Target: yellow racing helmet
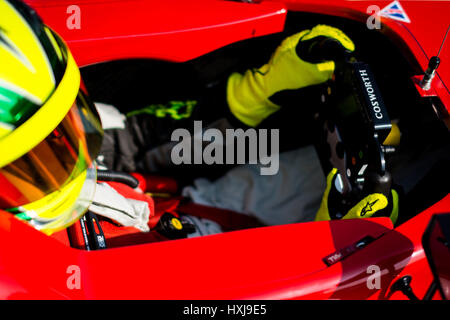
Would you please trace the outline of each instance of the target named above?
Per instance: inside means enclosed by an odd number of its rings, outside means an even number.
[[[103,133],[99,117],[92,103],[80,88],[80,72],[69,50],[61,38],[53,31],[42,23],[36,12],[22,2],[14,0],[0,0],[0,208],[9,212],[47,234],[63,229],[79,219],[86,211],[92,200],[96,183],[95,159],[100,149]]]

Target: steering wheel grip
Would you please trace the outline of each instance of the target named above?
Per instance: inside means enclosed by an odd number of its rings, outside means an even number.
[[[296,47],[296,52],[299,57],[303,60],[313,64],[320,63],[326,61],[337,61],[346,60],[349,56],[351,52],[344,47],[338,40],[330,37],[323,36],[319,36],[308,40],[300,41],[299,42]]]

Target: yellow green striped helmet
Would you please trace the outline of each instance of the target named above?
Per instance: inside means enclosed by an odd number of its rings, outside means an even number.
[[[35,11],[22,2],[14,0],[0,0],[0,191],[0,209],[8,211],[40,230],[48,234],[66,227],[75,221],[85,212],[91,201],[95,186],[96,174],[94,160],[100,147],[103,133],[98,115],[86,94],[80,88],[80,72],[69,50],[61,38],[41,21]]]

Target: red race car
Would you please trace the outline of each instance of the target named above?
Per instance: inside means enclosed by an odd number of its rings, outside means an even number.
[[[6,212],[0,210],[0,299],[11,299],[443,299],[450,297],[450,222],[449,172],[450,146],[449,125],[450,95],[450,42],[444,40],[450,23],[450,2],[434,1],[391,1],[277,0],[273,1],[183,0],[25,0],[66,43],[80,68],[85,87],[93,99],[119,106],[135,106],[148,98],[149,88],[163,82],[188,92],[196,89],[198,84],[214,83],[238,67],[248,68],[265,62],[284,37],[319,24],[338,26],[355,42],[359,61],[370,67],[385,105],[385,110],[364,102],[369,87],[354,77],[358,70],[345,66],[342,74],[337,74],[333,88],[328,87],[318,94],[318,104],[332,103],[339,110],[344,110],[341,102],[333,98],[333,92],[344,92],[362,107],[358,120],[324,112],[297,114],[293,118],[315,145],[325,173],[334,165],[344,174],[349,184],[358,182],[358,171],[367,164],[389,172],[401,191],[399,217],[395,225],[386,217],[309,222],[247,228],[248,222],[221,209],[185,205],[180,197],[166,197],[176,186],[176,179],[136,174],[137,178],[147,183],[146,191],[155,194],[155,226],[167,214],[185,213],[214,220],[230,232],[185,239],[169,239],[153,230],[143,233],[136,229],[96,220],[89,233],[101,232],[108,249],[90,250],[83,241],[83,221],[48,237]],[[384,135],[386,115],[398,123],[402,135],[400,144],[396,148],[376,145],[376,137]],[[341,132],[351,132],[332,143],[323,132],[333,117]],[[338,145],[345,145],[345,157],[339,156]],[[163,186],[152,189],[156,180]]]

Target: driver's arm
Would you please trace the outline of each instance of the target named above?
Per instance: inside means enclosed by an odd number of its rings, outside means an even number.
[[[227,100],[230,110],[237,119],[249,126],[256,126],[271,114],[279,110],[280,106],[272,102],[270,98],[276,93],[286,90],[299,89],[325,82],[331,78],[336,64],[332,60],[320,62],[314,61],[314,56],[310,58],[307,52],[311,44],[320,39],[327,38],[333,39],[347,51],[353,52],[355,48],[354,43],[339,29],[325,25],[318,25],[310,30],[305,30],[286,38],[276,50],[268,63],[257,69],[248,70],[243,74],[235,72],[228,77],[227,90]]]

